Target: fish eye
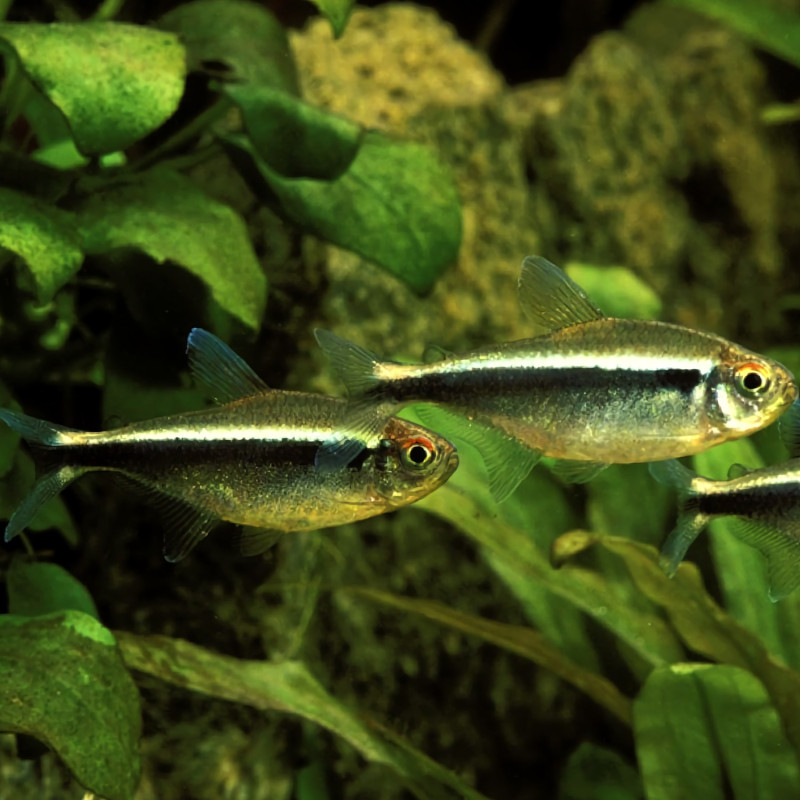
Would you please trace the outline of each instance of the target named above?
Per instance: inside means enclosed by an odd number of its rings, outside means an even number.
[[[420,469],[429,465],[434,458],[435,454],[435,450],[434,446],[430,440],[424,437],[417,437],[404,443],[401,449],[401,459],[404,465],[411,469]]]
[[[768,370],[762,365],[755,362],[748,362],[738,366],[735,371],[735,379],[737,387],[742,394],[757,396],[764,393],[769,387],[771,382]]]

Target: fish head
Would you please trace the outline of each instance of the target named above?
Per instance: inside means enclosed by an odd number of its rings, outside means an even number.
[[[410,504],[424,497],[446,482],[458,466],[458,455],[454,445],[434,432],[417,424],[396,417],[390,419],[384,428],[374,456],[373,491],[389,508]]]
[[[791,406],[798,396],[798,386],[793,374],[782,364],[757,354],[731,347],[717,367],[710,383],[712,419],[728,439],[752,433],[769,425]]]

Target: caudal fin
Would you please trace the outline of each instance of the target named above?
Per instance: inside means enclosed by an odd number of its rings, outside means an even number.
[[[24,414],[6,409],[0,409],[0,420],[16,431],[31,444],[38,471],[41,472],[29,494],[11,516],[5,531],[5,542],[10,541],[25,529],[33,519],[40,508],[49,500],[57,495],[70,483],[86,470],[64,462],[64,453],[59,451],[63,446],[71,444],[71,434],[79,433],[75,430],[34,418]]]
[[[700,512],[698,505],[698,494],[692,484],[699,476],[675,460],[668,460],[649,463],[649,472],[659,482],[677,490],[679,497],[679,512],[676,524],[661,548],[659,563],[661,567],[669,577],[673,577],[690,546],[708,522],[708,517]]]

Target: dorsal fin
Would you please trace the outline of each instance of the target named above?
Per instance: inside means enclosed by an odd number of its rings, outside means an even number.
[[[727,476],[728,480],[731,480],[742,477],[753,471],[740,463],[732,463],[728,469]]]
[[[437,345],[428,343],[426,346],[423,353],[423,362],[426,364],[434,363],[451,357],[454,354]]]
[[[523,261],[518,283],[519,301],[524,313],[534,325],[533,335],[540,335],[575,325],[600,319],[606,316],[588,297],[582,288],[568,277],[564,271],[546,259],[539,256],[528,256]]]
[[[242,358],[216,336],[201,328],[192,328],[187,340],[187,354],[189,366],[194,379],[200,387],[206,389],[215,401],[222,404],[269,391],[269,387]]]

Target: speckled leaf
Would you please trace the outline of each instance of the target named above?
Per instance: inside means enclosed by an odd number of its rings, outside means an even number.
[[[674,4],[683,6],[711,17],[723,23],[750,40],[759,47],[795,65],[800,67],[800,14],[762,0],[671,0]]]
[[[247,84],[233,84],[225,87],[225,93],[239,105],[250,140],[264,163],[281,175],[288,178],[309,178],[329,181],[340,177],[351,165],[358,151],[363,135],[363,129],[355,123],[307,104],[284,92],[267,87]]]
[[[328,730],[348,743],[367,760],[385,765],[394,771],[401,786],[414,787],[416,796],[439,800],[453,798],[453,792],[466,800],[481,800],[484,796],[470,788],[454,774],[415,749],[385,727],[374,724],[361,713],[352,710],[329,694],[299,661],[270,662],[242,660],[214,653],[182,640],[159,636],[140,636],[120,631],[117,636],[125,662],[132,669],[139,670],[180,687],[230,701],[242,703],[266,711],[275,711],[300,717]]]
[[[23,193],[0,187],[0,247],[17,254],[27,267],[40,302],[47,302],[80,268],[83,258],[79,237],[73,215]]]
[[[53,749],[87,789],[109,800],[132,800],[137,785],[140,768],[138,747],[141,724],[138,691],[123,663],[111,632],[90,616],[78,611],[67,611],[40,617],[0,615],[0,730],[32,735]]]
[[[191,68],[204,71],[234,82],[276,88],[295,95],[300,93],[295,63],[285,30],[272,13],[258,4],[244,0],[196,0],[181,5],[164,15],[158,22],[159,27],[179,34],[187,49]]]
[[[739,800],[768,800],[798,796],[800,785],[796,755],[784,736],[779,718],[762,684],[746,670],[720,665],[677,664],[652,672],[634,705],[636,748],[648,800],[688,800],[701,797],[707,800],[723,800],[729,796]]]
[[[85,587],[69,573],[57,564],[28,561],[21,557],[14,557],[6,575],[6,581],[9,600],[9,613],[21,616],[40,616],[60,611],[71,610],[82,612],[100,621],[94,601]]]
[[[345,29],[351,13],[355,4],[355,0],[310,0],[330,22],[335,37],[337,38],[341,36]]]
[[[87,155],[107,153],[126,148],[156,129],[174,113],[183,94],[185,75],[185,52],[176,35],[143,27],[113,22],[85,22],[44,24],[20,23],[0,24],[0,36],[15,52],[33,82],[64,115],[68,122],[79,150]]]
[[[133,180],[93,191],[77,211],[85,250],[93,254],[106,254],[126,247],[140,250],[159,263],[170,261],[183,267],[202,281],[220,307],[252,328],[258,328],[266,301],[266,279],[254,254],[245,224],[235,211],[205,194],[185,177],[166,171],[153,171]]]
[[[284,178],[258,159],[249,143],[240,137],[228,140],[229,153],[255,192],[276,205],[281,214],[302,228],[380,265],[419,292],[427,292],[446,267],[456,259],[461,242],[461,208],[452,172],[427,149],[417,144],[394,141],[377,132],[367,132],[349,169],[338,180],[328,181]]]

